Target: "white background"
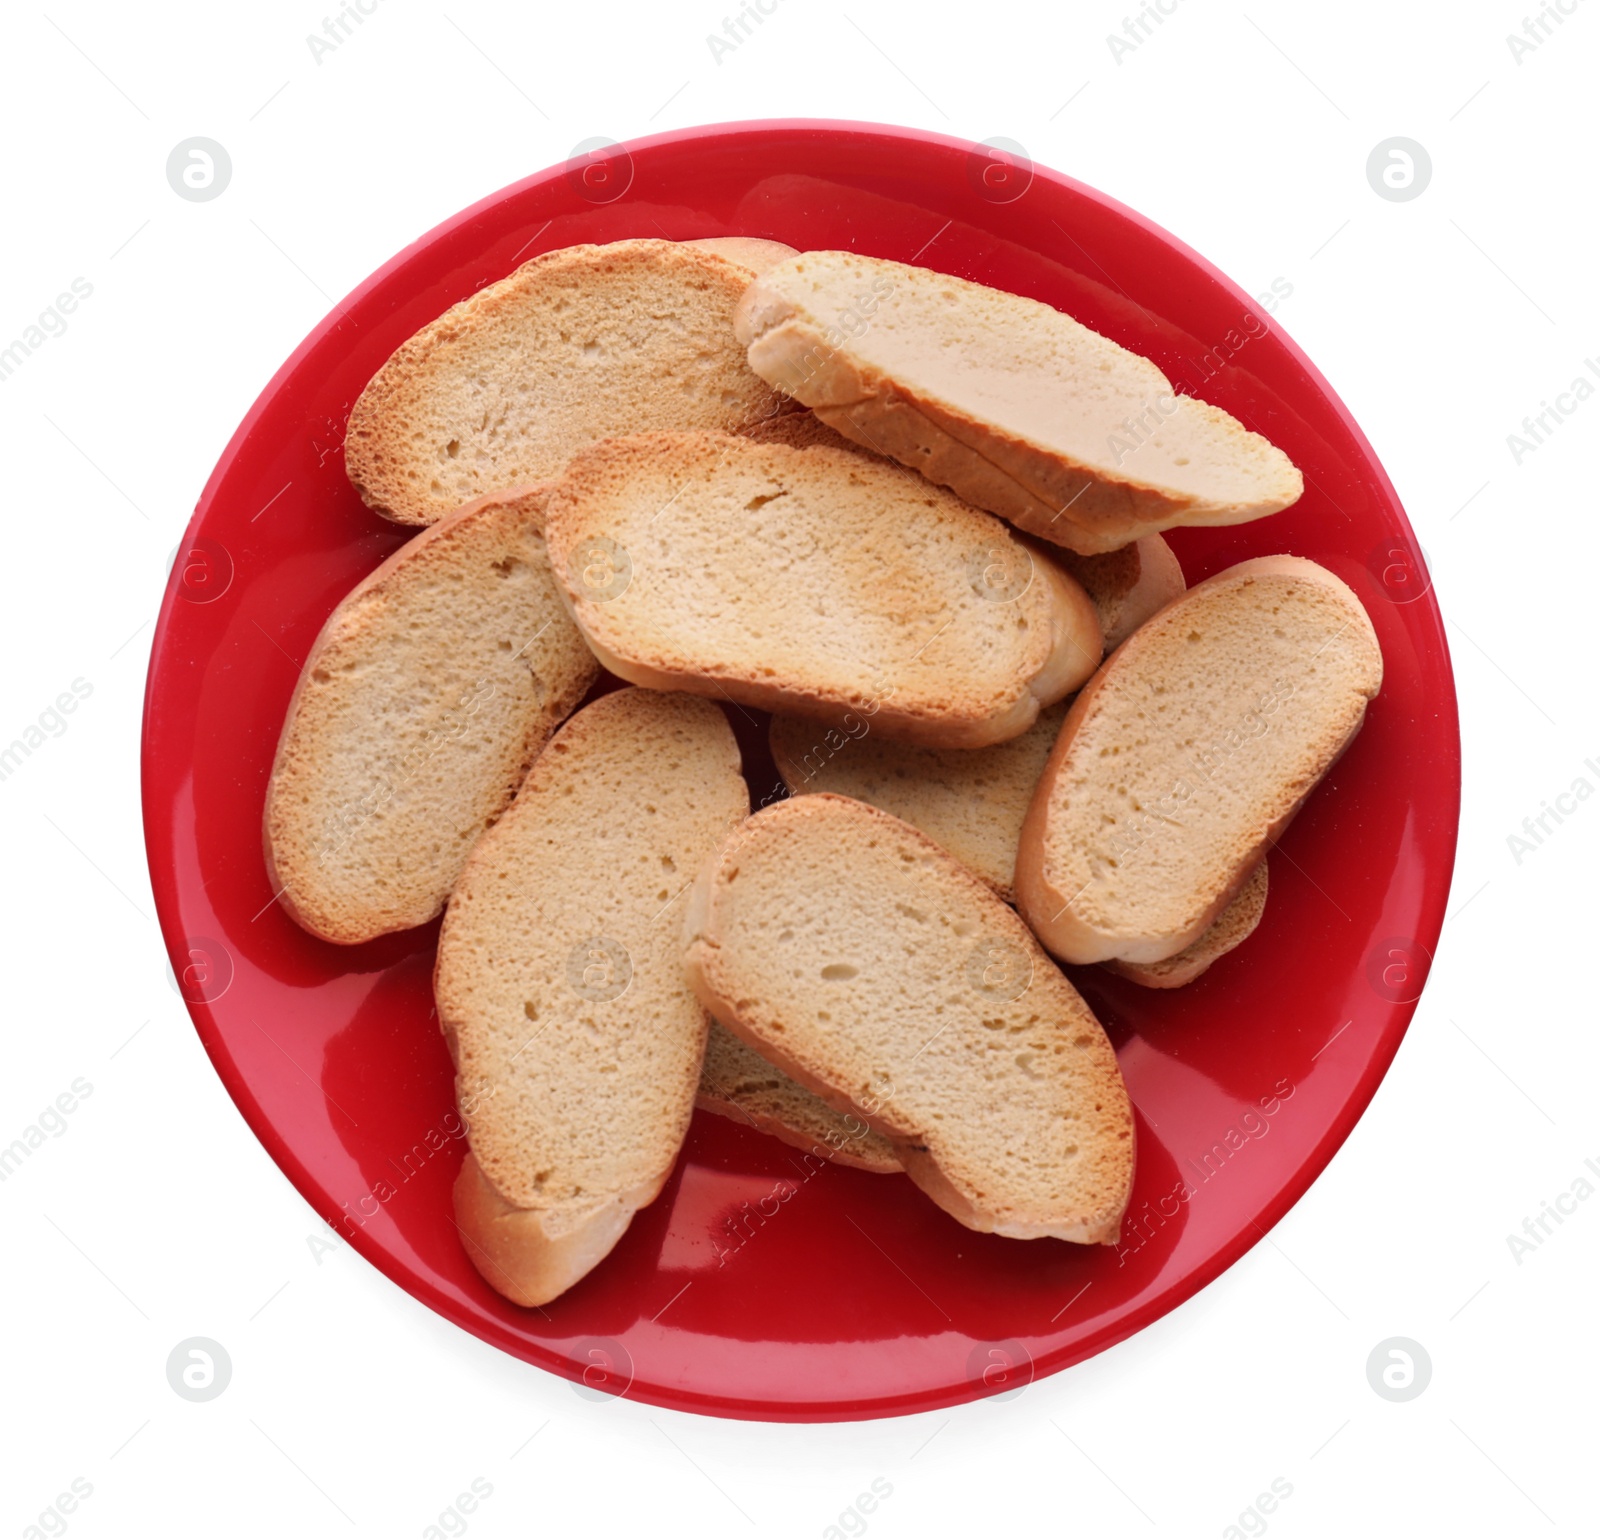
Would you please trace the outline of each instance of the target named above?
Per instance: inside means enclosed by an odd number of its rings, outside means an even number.
[[[17,735],[78,677],[93,695],[0,789],[10,979],[0,1145],[81,1076],[94,1090],[0,1190],[6,1277],[0,1405],[1,1533],[21,1534],[75,1477],[93,1486],[68,1529],[95,1535],[420,1535],[475,1477],[493,1486],[466,1532],[821,1535],[874,1477],[893,1486],[866,1526],[881,1539],[974,1532],[1220,1536],[1276,1477],[1293,1491],[1263,1524],[1274,1535],[1591,1533],[1600,1201],[1586,1203],[1520,1262],[1506,1238],[1599,1159],[1592,880],[1600,850],[1600,800],[1586,803],[1519,863],[1506,839],[1600,757],[1594,682],[1595,403],[1584,404],[1518,465],[1506,439],[1600,354],[1594,271],[1595,72],[1600,6],[1583,4],[1520,62],[1506,44],[1528,2],[1434,6],[1183,3],[1120,63],[1105,43],[1135,0],[1061,8],[782,0],[758,32],[718,63],[706,43],[726,4],[523,7],[388,0],[319,64],[306,44],[321,8],[80,4],[11,15],[6,25],[1,344],[82,276],[94,294],[0,386],[6,505],[0,741]],[[335,299],[440,218],[602,136],[780,115],[855,117],[1020,141],[1033,157],[1124,200],[1195,246],[1250,292],[1292,283],[1275,317],[1315,358],[1377,446],[1429,554],[1458,669],[1466,768],[1457,882],[1432,981],[1394,1068],[1347,1146],[1278,1229],[1213,1287],[1134,1339],[1009,1401],[862,1425],[747,1425],[589,1400],[440,1321],[344,1247],[318,1259],[306,1239],[324,1229],[254,1140],[213,1074],[166,974],[143,863],[136,752],[150,628],[172,553],[210,468],[260,387]],[[191,1405],[167,1388],[167,1352],[195,1334],[226,1345],[235,1377],[219,1400]],[[214,203],[182,202],[165,181],[167,152],[193,134],[227,146],[234,180]],[[1368,1388],[1367,1353],[1396,1334],[1426,1346],[1434,1378],[1418,1399],[1393,1405]],[[1434,174],[1421,198],[1389,203],[1367,185],[1367,153],[1392,134],[1423,143]]]

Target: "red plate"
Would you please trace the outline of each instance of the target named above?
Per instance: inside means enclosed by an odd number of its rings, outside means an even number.
[[[1170,235],[1090,189],[1007,152],[877,125],[790,122],[697,129],[603,150],[521,182],[444,223],[368,280],[296,350],[253,407],[211,475],[165,595],[149,673],[143,753],[144,811],[152,880],[165,941],[203,1043],[243,1115],[293,1183],[371,1261],[417,1298],[476,1335],[588,1389],[704,1413],[762,1419],[841,1419],[915,1412],[1006,1390],[1099,1352],[1173,1308],[1244,1254],[1304,1191],[1350,1131],[1396,1051],[1430,963],[1451,875],[1458,814],[1459,744],[1454,690],[1441,620],[1411,528],[1372,450],[1326,382],[1252,300]],[[1231,530],[1180,532],[1173,541],[1191,581],[1248,556],[1287,551],[1323,562],[1353,586],[1374,618],[1387,669],[1363,732],[1273,855],[1271,898],[1258,935],[1189,989],[1157,994],[1086,968],[1072,974],[1114,1039],[1139,1115],[1138,1179],[1120,1250],[984,1237],[960,1227],[906,1181],[831,1166],[808,1178],[789,1147],[720,1118],[698,1113],[675,1177],[596,1272],[542,1311],[517,1309],[488,1289],[466,1259],[451,1219],[450,1187],[460,1160],[448,1057],[431,1012],[434,925],[349,950],[313,941],[272,902],[259,835],[266,776],[299,664],[338,598],[407,536],[366,510],[345,481],[340,446],[350,403],[395,346],[441,311],[537,253],[582,241],[741,234],[915,262],[1044,300],[1155,360],[1180,387],[1223,406],[1283,447],[1305,472],[1306,494],[1290,512]],[[758,799],[777,777],[746,734],[747,767]]]

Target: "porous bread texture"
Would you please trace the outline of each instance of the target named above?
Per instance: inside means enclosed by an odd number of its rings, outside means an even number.
[[[603,441],[576,455],[552,498],[548,528],[553,562],[578,625],[605,667],[634,683],[815,716],[869,707],[884,734],[950,746],[980,746],[1025,732],[1041,708],[1075,689],[1097,666],[1102,650],[1098,619],[1083,590],[1049,561],[1025,550],[1005,525],[896,465],[825,447],[803,449],[717,434],[643,434]]]
[[[549,735],[580,703],[599,669],[559,597],[543,538],[548,485],[509,489],[470,503],[415,537],[364,579],[334,610],[311,649],[286,715],[263,809],[263,839],[269,879],[281,903],[303,928],[327,940],[349,945],[424,923],[439,913],[476,839],[506,808]]]
[[[750,817],[699,873],[685,920],[686,970],[698,997],[731,1031],[841,1112],[862,1116],[889,1139],[911,1179],[964,1225],[1006,1236],[1114,1243],[1132,1185],[1134,1130],[1132,1111],[1110,1042],[1088,1008],[1013,912],[950,855],[911,826],[860,801],[823,793],[782,801]]]
[[[1018,738],[977,750],[944,750],[888,740],[873,730],[872,718],[850,711],[828,722],[775,715],[769,731],[773,758],[791,793],[833,792],[872,804],[923,831],[1010,903],[1017,845],[1026,811],[1067,711],[1065,701],[1043,710],[1034,725]]]
[[[1019,846],[1015,885],[1019,908],[1045,946],[1067,962],[1158,962],[1189,947],[1215,921],[1361,726],[1368,702],[1381,688],[1382,660],[1373,626],[1356,595],[1331,572],[1301,557],[1270,556],[1242,562],[1196,586],[1132,634],[1075,700],[1029,808]]]
[[[1107,652],[1113,651],[1141,624],[1185,591],[1185,581],[1179,561],[1161,535],[1148,535],[1120,549],[1100,555],[1082,556],[1059,547],[1055,548],[1060,566],[1077,580],[1094,602],[1102,627]]]
[[[604,245],[579,245],[543,254],[461,302],[404,342],[368,383],[350,414],[344,450],[348,476],[367,505],[397,522],[426,525],[469,498],[510,485],[557,477],[575,451],[607,434],[658,429],[736,429],[784,410],[786,405],[748,367],[731,329],[733,309],[753,270],[714,251],[665,240],[627,240]]]
[[[1159,367],[1046,304],[936,272],[845,251],[812,251],[774,265],[751,282],[733,322],[754,371],[846,435],[895,458],[1033,534],[1090,555],[1178,524],[1240,524],[1280,510],[1300,497],[1303,478],[1286,455],[1221,409],[1175,392]]]
[[[855,1115],[843,1115],[785,1074],[717,1022],[713,1020],[702,1067],[697,1106],[768,1133],[794,1147],[836,1163],[880,1174],[903,1170],[890,1142]]]
[[[457,1185],[457,1216],[474,1260],[492,1287],[521,1304],[544,1304],[607,1253],[636,1210],[655,1199],[671,1170],[692,1115],[709,1021],[683,981],[678,940],[684,897],[693,874],[748,810],[748,798],[732,733],[719,707],[692,697],[628,689],[603,696],[572,718],[536,761],[514,804],[475,848],[450,899],[439,943],[434,985],[440,1022],[456,1062],[458,1092],[475,1166]]]
[[[1149,988],[1170,989],[1184,986],[1194,981],[1221,957],[1239,946],[1255,931],[1263,914],[1268,893],[1268,859],[1263,859],[1246,880],[1243,886],[1210,927],[1192,944],[1170,957],[1157,962],[1143,964],[1113,959],[1101,965],[1109,971]]]

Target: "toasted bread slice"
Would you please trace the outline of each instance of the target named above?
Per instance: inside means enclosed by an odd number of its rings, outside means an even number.
[[[779,242],[763,238],[734,236],[699,238],[683,243],[696,248],[712,252],[739,266],[753,276],[799,253],[794,248]]]
[[[328,941],[352,944],[424,923],[440,913],[475,841],[511,801],[537,753],[585,695],[599,668],[560,600],[544,543],[544,510],[549,488],[542,485],[489,496],[467,505],[410,541],[357,585],[328,618],[304,665],[283,728],[267,793],[263,827],[268,876],[281,903],[304,928]]]
[[[657,429],[737,429],[783,410],[784,404],[749,368],[731,331],[732,313],[753,269],[690,243],[629,239],[607,245],[580,245],[543,254],[458,304],[403,343],[366,386],[351,412],[345,444],[346,471],[365,503],[386,517],[408,524],[429,524],[467,499],[511,485],[557,477],[575,451],[605,435]]]
[[[809,410],[787,412],[741,430],[741,435],[758,442],[783,444],[798,449],[821,447],[847,451],[873,459],[889,460],[874,451],[846,437]]]
[[[756,278],[739,304],[734,323],[756,373],[849,436],[888,454],[1033,534],[1088,555],[1111,550],[1147,534],[1182,524],[1236,524],[1291,505],[1302,494],[1302,476],[1286,455],[1218,407],[1176,393],[1159,367],[1043,303],[935,272],[845,251],[818,251],[779,262]]]
[[[903,1169],[890,1142],[856,1114],[843,1115],[785,1074],[718,1023],[713,1021],[702,1067],[697,1106],[771,1134],[786,1143],[836,1163],[879,1173],[899,1172]]]
[[[521,1305],[543,1304],[570,1286],[612,1248],[637,1209],[653,1201],[670,1174],[692,1115],[709,1020],[684,983],[678,935],[689,879],[749,808],[735,740],[720,708],[688,696],[625,690],[601,697],[575,716],[537,759],[515,802],[477,845],[451,897],[440,937],[434,983],[440,1023],[452,1048],[471,1152],[456,1186],[457,1219],[472,1259],[492,1287]]]
[[[579,626],[606,668],[635,683],[816,716],[871,706],[885,734],[949,746],[980,746],[1025,732],[1043,706],[1074,690],[1097,666],[1103,645],[1095,610],[1081,588],[1045,558],[1030,555],[1003,524],[896,465],[822,447],[802,449],[716,434],[648,434],[604,441],[576,455],[552,500],[549,525],[552,558]]]
[[[1255,930],[1263,914],[1268,893],[1268,860],[1264,858],[1251,873],[1240,890],[1209,928],[1192,944],[1170,957],[1154,963],[1135,963],[1114,958],[1101,965],[1109,971],[1149,988],[1170,989],[1187,985],[1204,973],[1217,960],[1243,943]]]
[[[1096,556],[1082,556],[1058,547],[1060,565],[1078,581],[1094,603],[1101,622],[1107,652],[1113,651],[1140,625],[1185,591],[1186,585],[1179,561],[1161,535],[1147,535],[1119,550]]]
[[[1114,1242],[1132,1184],[1134,1123],[1112,1046],[1091,1012],[1013,912],[953,857],[911,826],[860,801],[824,793],[781,801],[748,819],[697,877],[685,921],[687,974],[698,996],[731,1031],[842,1113],[855,1111],[887,1137],[912,1180],[965,1226],[1017,1238],[1057,1237],[1078,1242]]]
[[[1332,573],[1301,557],[1273,556],[1245,561],[1199,584],[1133,633],[1074,702],[1025,820],[1016,869],[1018,907],[1045,945],[1066,962],[1158,962],[1188,948],[1213,924],[1359,729],[1382,680],[1382,660],[1372,623],[1354,593]]]
[[[1066,702],[1044,709],[1032,727],[1014,739],[978,750],[944,750],[888,740],[873,730],[872,718],[849,711],[829,722],[775,715],[769,732],[772,756],[791,793],[834,792],[872,804],[920,829],[983,880],[1003,899],[1010,903],[1017,844],[1023,820],[1066,713]]]

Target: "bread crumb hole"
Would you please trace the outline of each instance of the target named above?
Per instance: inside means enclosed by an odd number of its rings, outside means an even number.
[[[858,976],[859,970],[853,965],[846,963],[835,963],[824,966],[821,971],[821,976],[824,980],[835,981],[843,981],[853,979]]]

